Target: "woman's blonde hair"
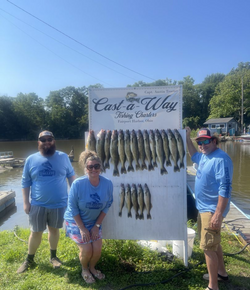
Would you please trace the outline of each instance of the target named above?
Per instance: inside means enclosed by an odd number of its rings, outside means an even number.
[[[103,168],[101,159],[100,158],[95,151],[91,151],[87,150],[81,153],[79,157],[79,162],[80,166],[84,171],[85,174],[87,167],[87,163],[90,161],[96,161],[100,164],[101,168],[101,172],[103,172]]]

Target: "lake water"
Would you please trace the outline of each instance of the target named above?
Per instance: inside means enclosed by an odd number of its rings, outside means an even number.
[[[250,162],[250,143],[246,143],[226,141],[219,144],[220,148],[229,154],[233,161],[234,169],[232,200],[243,212],[250,214],[250,181],[248,169]],[[0,221],[0,230],[12,230],[16,224],[23,227],[28,227],[27,215],[23,212],[23,203],[21,187],[22,168],[16,168],[0,174],[0,191],[14,190],[16,193],[16,204],[15,208],[7,213]],[[24,158],[28,157],[31,154],[37,152],[37,141],[24,141],[22,142],[0,142],[0,151],[13,151],[15,157]],[[57,149],[69,154],[72,145],[74,146],[75,158],[72,164],[78,177],[82,174],[77,161],[80,154],[84,149],[84,140],[56,140]],[[189,155],[187,155],[187,166],[192,165]]]

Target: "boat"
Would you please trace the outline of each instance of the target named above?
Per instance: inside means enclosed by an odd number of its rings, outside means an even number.
[[[9,190],[11,191],[0,191],[0,217],[2,217],[11,209],[15,206],[15,198],[16,196],[15,191]]]
[[[250,142],[250,134],[246,134],[238,136],[237,136],[235,140],[239,142]]]
[[[25,162],[25,158],[14,158],[13,151],[2,151],[4,152],[0,152],[0,166],[3,168],[12,169],[18,167],[23,167]]]
[[[2,151],[4,152],[0,152],[0,160],[3,159],[9,158],[13,158],[13,151]]]

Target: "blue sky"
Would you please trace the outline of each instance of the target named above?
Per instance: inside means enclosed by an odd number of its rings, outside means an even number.
[[[237,67],[238,63],[250,61],[250,39],[249,35],[250,21],[249,13],[250,9],[250,0],[233,0],[157,0],[153,1],[137,0],[25,0],[10,0],[13,4],[6,0],[0,0],[0,96],[5,95],[14,97],[19,93],[36,93],[39,97],[46,98],[51,91],[57,90],[70,86],[80,87],[100,83],[106,88],[112,88],[125,87],[138,81],[150,82],[160,79],[180,80],[189,75],[195,80],[195,84],[201,83],[207,75],[214,73],[229,73],[231,69]],[[30,14],[49,24],[49,26],[30,15]],[[51,27],[58,29],[61,33]]]

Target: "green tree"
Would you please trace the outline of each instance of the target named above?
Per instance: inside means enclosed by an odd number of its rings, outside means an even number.
[[[0,140],[4,140],[5,139],[10,140],[17,139],[19,135],[19,125],[15,114],[13,102],[14,102],[14,98],[9,97],[5,96],[1,96],[0,99],[0,128],[1,126],[0,135]]]
[[[178,82],[179,85],[180,83],[183,87],[183,120],[185,120],[185,123],[190,122],[188,121],[193,122],[193,123],[195,127],[191,128],[198,129],[196,128],[200,125],[198,122],[200,119],[201,106],[199,93],[196,86],[194,84],[194,80],[192,77],[188,76],[183,78],[183,80]],[[196,120],[196,122],[193,121]]]
[[[77,88],[70,86],[63,89],[56,91],[51,91],[49,96],[46,99],[46,109],[49,114],[49,124],[48,128],[54,133],[57,138],[76,138],[83,137],[84,131],[86,131],[88,127],[88,99],[85,93],[87,87]]]
[[[210,99],[214,96],[217,85],[221,82],[222,82],[225,77],[225,75],[220,73],[215,73],[217,74],[212,74],[206,77],[202,83],[198,85],[197,84],[197,89],[200,96],[201,109],[200,116],[200,123],[203,124],[207,119],[210,114],[209,105]]]
[[[217,87],[215,91],[215,95],[213,97],[210,101],[209,105],[210,109],[210,113],[209,118],[230,117],[234,117],[237,121],[241,123],[242,94],[242,80],[243,82],[243,91],[244,101],[243,105],[244,113],[244,123],[249,124],[250,118],[250,67],[249,63],[240,63],[236,69],[232,69],[231,71]]]
[[[36,139],[39,131],[44,127],[45,121],[45,117],[44,100],[38,97],[35,93],[31,93],[27,94],[19,93],[14,100],[13,104],[16,118],[17,118],[17,122],[16,126],[18,126],[19,130],[18,137],[21,139]]]

